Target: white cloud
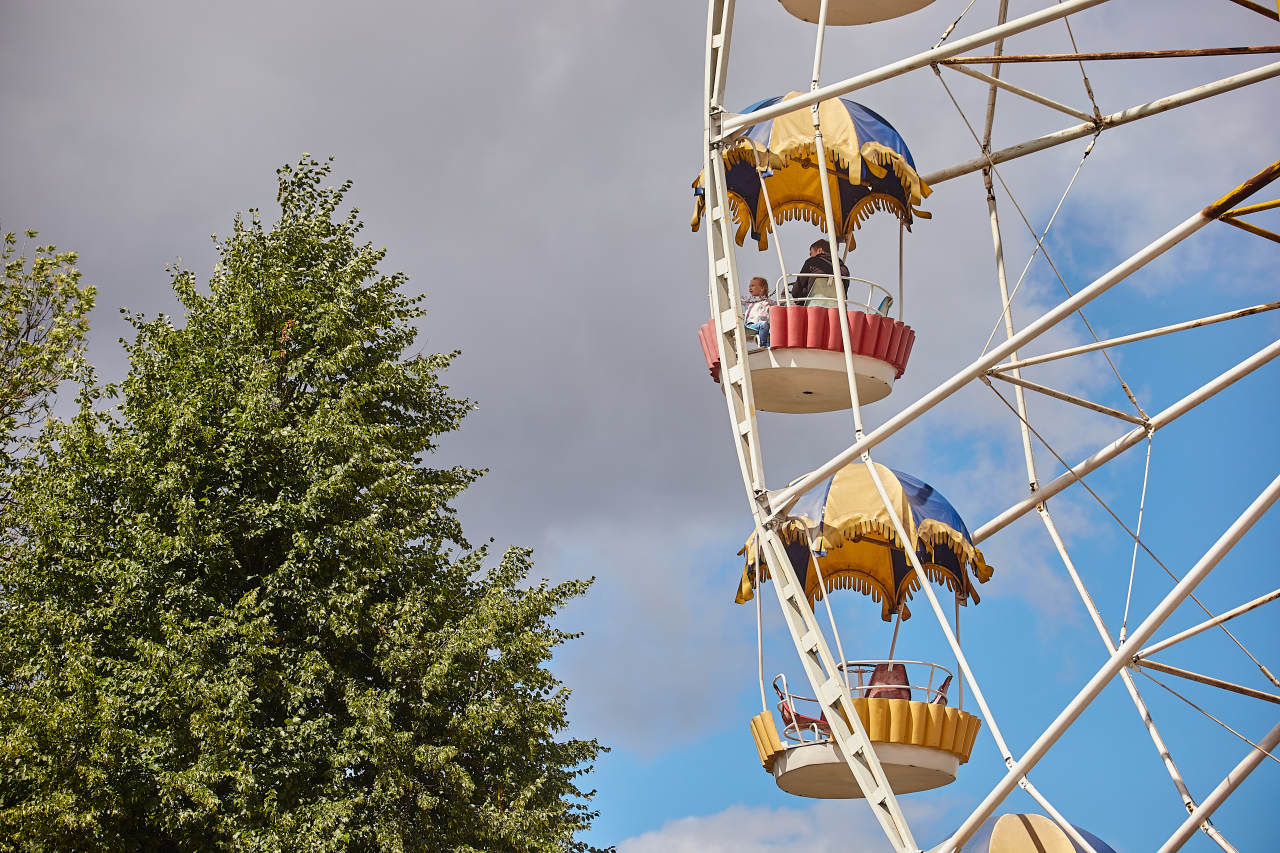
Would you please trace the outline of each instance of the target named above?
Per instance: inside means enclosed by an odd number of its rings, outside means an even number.
[[[596,586],[589,597],[568,609],[561,620],[566,630],[585,631],[585,638],[567,646],[557,659],[558,669],[570,685],[590,685],[573,694],[574,722],[607,743],[651,755],[701,737],[732,717],[740,693],[755,680],[754,620],[748,609],[731,605],[740,565],[731,548],[723,548],[726,534],[737,527],[730,514],[710,514],[704,523],[655,517],[637,524],[601,523],[560,531],[540,557],[538,566],[576,575],[597,574]],[[670,713],[669,702],[698,711],[675,720]]]
[[[853,849],[861,851],[891,850],[881,828],[863,803],[844,801],[820,801],[804,808],[779,808],[735,806],[713,815],[683,818],[666,823],[660,829],[625,840],[617,845],[618,853],[841,853]],[[940,810],[938,805],[903,799],[901,805],[914,834],[921,832],[929,833]]]

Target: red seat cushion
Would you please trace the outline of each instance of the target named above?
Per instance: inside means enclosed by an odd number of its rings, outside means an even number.
[[[868,683],[872,685],[904,685],[899,687],[883,687],[870,689],[864,694],[869,698],[910,699],[911,690],[905,685],[909,684],[905,667],[901,664],[878,664],[873,671]]]

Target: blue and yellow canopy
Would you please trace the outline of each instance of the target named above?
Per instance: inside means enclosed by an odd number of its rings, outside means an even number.
[[[958,594],[963,601],[979,600],[972,578],[985,583],[993,572],[973,543],[969,531],[955,509],[939,492],[916,478],[877,464],[876,469],[910,541],[902,543],[864,463],[851,463],[797,501],[779,532],[811,605],[832,589],[855,589],[882,604],[882,618],[888,622],[901,604],[905,620],[910,614],[905,605],[919,585],[905,550],[908,546],[917,554],[927,577]],[[747,558],[736,601],[741,604],[752,597],[750,574],[757,558],[754,534],[742,551]],[[819,564],[815,572],[810,553],[810,540]],[[761,556],[762,570],[768,568]]]
[[[910,228],[913,214],[929,218],[918,206],[932,191],[920,178],[904,140],[882,116],[845,98],[823,101],[819,109],[837,235],[852,240],[852,231],[878,209],[891,212]],[[826,223],[810,110],[801,109],[751,127],[724,152],[731,211],[738,228],[735,239],[742,246],[749,232],[761,250],[768,247],[769,216],[759,177],[762,171],[775,222],[804,219],[825,231]],[[704,209],[702,174],[693,183],[696,199],[692,228],[697,232]],[[749,113],[801,95],[795,92],[754,103],[743,112]]]

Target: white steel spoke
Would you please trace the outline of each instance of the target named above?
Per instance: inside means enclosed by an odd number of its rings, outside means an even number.
[[[983,171],[990,205],[993,193],[991,182],[991,175],[995,175],[1028,231],[1036,242],[1038,251],[1043,255],[1064,290],[1071,296],[1072,292],[1043,243],[1043,236],[1038,236],[1028,217],[1015,197],[987,152],[988,146],[980,142],[974,128],[935,64],[934,70],[938,80],[946,91],[952,103],[961,117],[975,142],[979,142],[979,146],[988,160],[988,165]],[[1122,389],[1139,414],[1145,418],[1146,414],[1140,405],[1108,354],[1104,353],[1104,357],[1118,380]],[[1096,342],[1099,338],[1082,310],[1078,312],[1081,320]],[[1004,301],[1004,314],[1008,314],[1010,310],[1008,297]],[[1082,157],[1081,166],[1092,147],[1092,141]]]
[[[1280,588],[1269,593],[1186,630],[1154,644],[1139,652],[1135,657],[1140,658],[1148,657],[1175,644],[1198,634],[1216,625],[1234,618],[1265,604],[1280,598]]]
[[[776,531],[767,527],[763,499],[767,498],[751,374],[747,359],[747,343],[740,302],[725,165],[720,143],[723,97],[733,14],[733,0],[712,0],[709,4],[704,99],[706,118],[704,141],[704,197],[708,224],[709,302],[717,334],[721,378],[747,498],[753,515],[758,548],[763,548],[782,613],[815,696],[824,710],[834,743],[895,851],[913,853],[918,850],[900,806],[855,709],[847,686],[842,678]],[[846,362],[851,362],[848,331],[845,323]],[[828,223],[834,228],[829,198],[826,205]],[[816,78],[821,49],[820,38],[814,67]],[[819,146],[819,161],[826,164]]]
[[[1099,137],[1096,133],[1086,146],[1078,163],[1072,177],[1063,191],[1051,215],[1036,240],[1036,245],[1027,260],[1022,271],[1009,296],[1004,302],[1009,305],[1020,289],[1035,259],[1041,252],[1048,234],[1081,172],[1086,161],[1097,143]],[[994,339],[1003,318],[1003,311],[1002,317],[995,322],[981,352],[986,352]],[[984,183],[990,183],[989,172],[984,172]],[[1009,366],[1004,364],[995,369],[1003,369]],[[992,195],[990,187],[987,195]]]
[[[1194,834],[1197,824],[1207,819],[1213,812],[1258,765],[1264,756],[1280,742],[1280,723],[1277,723],[1263,739],[1228,775],[1214,790],[1197,809],[1193,811],[1179,828],[1160,849],[1157,853],[1174,853]]]
[[[1279,339],[1152,417],[1146,427],[1136,428],[1066,471],[1039,489],[1035,494],[1014,504],[973,532],[974,543],[978,544],[1073,484],[1079,482],[1090,473],[1142,441],[1147,435],[1168,425],[1210,398],[1280,355]],[[876,437],[874,431],[868,438]]]
[[[999,88],[1040,104],[1084,121],[1093,122],[1093,117],[1084,112],[998,78],[960,65],[947,65],[948,68],[987,83],[993,88]],[[989,143],[989,134],[984,132],[984,139]]]
[[[821,81],[830,0],[819,0],[809,92],[746,114],[729,113],[723,105],[736,0],[708,0],[704,103],[704,149],[701,210],[706,214],[709,304],[720,358],[719,375],[754,529],[758,675],[762,710],[771,714],[765,693],[762,589],[766,573],[805,675],[830,730],[830,744],[868,804],[895,853],[920,853],[887,773],[857,711],[828,589],[811,528],[808,558],[824,601],[833,649],[782,540],[783,525],[799,499],[849,465],[864,465],[898,543],[913,541],[872,456],[872,450],[975,381],[985,383],[1018,419],[1028,484],[1028,493],[972,533],[977,545],[1035,508],[1107,653],[1106,660],[1020,756],[1007,743],[959,639],[959,597],[953,626],[914,547],[902,548],[915,587],[924,596],[956,663],[961,708],[968,693],[1007,768],[973,812],[932,853],[957,853],[1014,789],[1020,786],[1080,850],[1095,853],[1083,836],[1032,782],[1029,774],[1106,686],[1119,676],[1189,816],[1160,851],[1174,851],[1199,829],[1227,853],[1236,852],[1209,819],[1215,809],[1264,758],[1280,743],[1280,725],[1255,744],[1153,676],[1158,671],[1279,705],[1280,695],[1150,660],[1149,656],[1214,627],[1224,631],[1278,688],[1280,683],[1225,626],[1228,620],[1280,598],[1280,589],[1215,616],[1196,598],[1195,589],[1280,497],[1280,476],[1273,480],[1180,579],[1141,538],[1154,433],[1280,356],[1278,339],[1151,417],[1144,411],[1110,356],[1113,347],[1280,308],[1278,300],[1102,341],[1084,315],[1084,307],[1215,219],[1280,240],[1237,216],[1274,207],[1280,202],[1237,206],[1280,175],[1279,160],[1073,293],[1044,244],[1102,131],[1280,76],[1280,61],[1106,115],[1099,108],[1084,60],[1280,53],[1280,46],[1081,53],[1069,17],[1107,0],[1057,0],[1030,14],[1008,21],[1009,0],[998,0],[995,26],[951,42],[947,41],[976,1],[970,0],[933,48],[828,85]],[[838,321],[853,432],[853,444],[784,488],[768,490],[748,351],[725,154],[752,126],[808,108],[817,187],[807,216],[823,215],[835,289],[832,317],[848,316],[846,284],[838,273],[839,235],[828,165],[820,103],[931,66],[975,141],[980,156],[921,177],[934,185],[980,169],[983,173],[1002,310],[980,356],[879,425],[865,423],[849,322]],[[1111,634],[1055,523],[1047,501],[1078,482],[1132,539],[1131,570],[1119,635]],[[1197,803],[1161,735],[1133,676],[1136,670],[1255,748],[1213,792]],[[1133,424],[1134,428],[1071,468],[1031,423],[1025,392],[1032,391]],[[998,164],[1092,135],[1044,230],[1038,233],[997,168]],[[1022,377],[1022,368],[1101,351],[1136,415]],[[1136,529],[1132,531],[1084,478],[1145,438],[1148,444]],[[992,152],[991,144],[1001,91],[1068,115],[1082,123]],[[1092,113],[1002,78],[1004,62],[1076,62]],[[1018,331],[1011,305],[1038,256],[1043,254],[1067,297]],[[1036,245],[1011,292],[994,186],[998,181]],[[1173,579],[1173,586],[1127,636],[1139,549]],[[1048,25],[1062,19],[1073,53],[1006,55],[1006,38]],[[1023,359],[1018,352],[1077,313],[1094,339],[1091,343]],[[943,63],[988,87],[980,135],[944,80]],[[783,278],[778,302],[784,302],[786,267],[763,163],[755,157],[763,208],[750,214],[771,235]],[[1164,640],[1142,647],[1188,597],[1203,609],[1208,619]],[[1067,470],[1040,485],[1033,437]],[[903,256],[900,226],[898,316],[903,319]],[[888,655],[893,657],[903,613],[900,609]],[[1012,384],[1012,403],[990,380]],[[972,55],[989,44],[991,56]],[[1001,325],[1005,340],[992,347]]]
[[[1118,638],[1118,642],[1123,642],[1126,636],[1135,578],[1137,559],[1144,517],[1147,492],[1149,483],[1150,467],[1153,444],[1153,435],[1148,433],[1143,475],[1143,479],[1139,502],[1138,515],[1134,531],[1134,539],[1131,551],[1131,567],[1126,592],[1124,609]]]
[[[1021,359],[996,366],[989,371],[993,373],[1012,370],[1143,340],[1252,315],[1280,308],[1280,301],[1271,302],[1141,332],[1109,339],[1037,356]]]
[[[1174,696],[1190,707],[1197,711],[1216,724],[1245,743],[1255,748],[1260,746],[1188,698],[1159,680],[1143,669],[1139,668],[1136,670],[1142,673],[1146,678]],[[1280,759],[1268,750],[1265,756],[1280,764]]]
[[[1119,675],[1151,740],[1188,812],[1195,810],[1196,804],[1151,714],[1128,669],[1121,669]],[[1047,506],[1041,505],[1037,511],[1054,546],[1108,654],[1115,654],[1116,646],[1094,602],[1076,568],[1057,529]],[[1200,828],[1224,850],[1234,853],[1235,848],[1230,845],[1216,828],[1206,819]]]
[[[1044,395],[1131,423],[1142,425],[1148,423],[1146,419],[1123,412],[1056,389],[1020,378],[1013,374],[1007,375],[992,370],[987,373],[982,381],[987,382],[987,377],[996,378],[1022,388],[1035,391]]]
[[[1079,483],[1123,531],[1176,583],[1180,579],[1141,538],[1138,533],[1131,529],[1096,491],[1082,479]],[[996,395],[1019,419],[1054,457],[1061,464],[1066,467],[1065,460],[1029,422],[993,387],[988,382],[988,386]],[[1217,625],[1260,670],[1269,680],[1275,681],[1268,668],[1263,664],[1222,624]],[[1189,598],[1211,618],[1215,615],[1193,594]]]
[[[1049,134],[922,176],[923,181],[933,186],[962,175],[977,171],[993,163],[1000,163],[1027,155],[1095,133],[1099,127],[1106,128],[1119,126],[1249,85],[1280,76],[1280,63],[1273,63],[1248,72],[1242,73],[1105,116],[1099,121],[1084,123]]]
[[[990,171],[984,171],[984,182],[986,188],[997,280],[1003,306],[1002,310],[1007,340],[1015,336],[1014,323],[1005,269],[1002,237],[996,201],[991,181]],[[1029,489],[1034,492],[1039,486],[1029,428],[1026,418],[1027,412],[1025,399],[1021,388],[1015,387],[1017,410],[1020,415],[1020,430]],[[1092,847],[1080,835],[1073,825],[1065,819],[1032,784],[1025,775],[1019,783],[1072,839],[1084,849],[1092,851]],[[994,114],[995,92],[994,86],[989,94],[988,109],[988,134]],[[1001,739],[1002,756],[1008,766],[1014,758]],[[1012,351],[1008,357],[1016,360],[1018,352]],[[1001,2],[1001,17],[1005,13],[1006,4]],[[1019,374],[1015,370],[1012,377],[1017,378]],[[959,620],[957,607],[957,629]]]
[[[1269,693],[1184,669],[1140,658],[1135,655],[1133,663],[1136,666],[1167,674],[1176,676],[1203,684],[1280,705],[1280,697]]]
[[[1021,347],[1042,335],[1061,321],[1212,221],[1205,210],[1190,217],[1037,319],[1006,342],[964,368],[878,428],[821,466],[787,487],[770,494],[771,511],[775,516],[788,509],[797,499],[866,451],[879,444],[947,399]]]
[[[938,47],[842,81],[822,87],[802,96],[746,114],[738,114],[727,117],[724,122],[723,133],[725,137],[730,137],[754,125],[792,111],[807,108],[822,101],[841,96],[927,66],[1018,33],[1024,32],[1078,11],[1102,4],[1108,0],[1066,0],[1061,3],[965,38],[945,46]]]
[[[935,850],[955,853],[1006,798],[1019,779],[1032,769],[1083,711],[1161,625],[1280,496],[1280,477],[1277,477],[1222,535],[1181,581],[1156,607],[1128,639],[1064,709],[949,839]]]
[[[984,125],[984,131],[981,148],[985,151],[990,149],[991,137],[994,127],[997,93],[997,89],[1001,84],[998,78],[1001,72],[1001,66],[997,64],[992,66],[991,75],[981,75],[987,77],[990,82]],[[997,25],[1003,24],[1007,21],[1008,0],[1001,0],[997,16]],[[997,56],[1003,55],[1004,39],[999,39],[993,46],[993,53]]]

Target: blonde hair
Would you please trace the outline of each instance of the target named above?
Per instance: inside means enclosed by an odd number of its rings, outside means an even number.
[[[748,292],[750,292],[750,286],[759,280],[764,286],[764,295],[768,297],[770,289],[768,281],[764,277],[756,276],[750,279],[748,283]]]

